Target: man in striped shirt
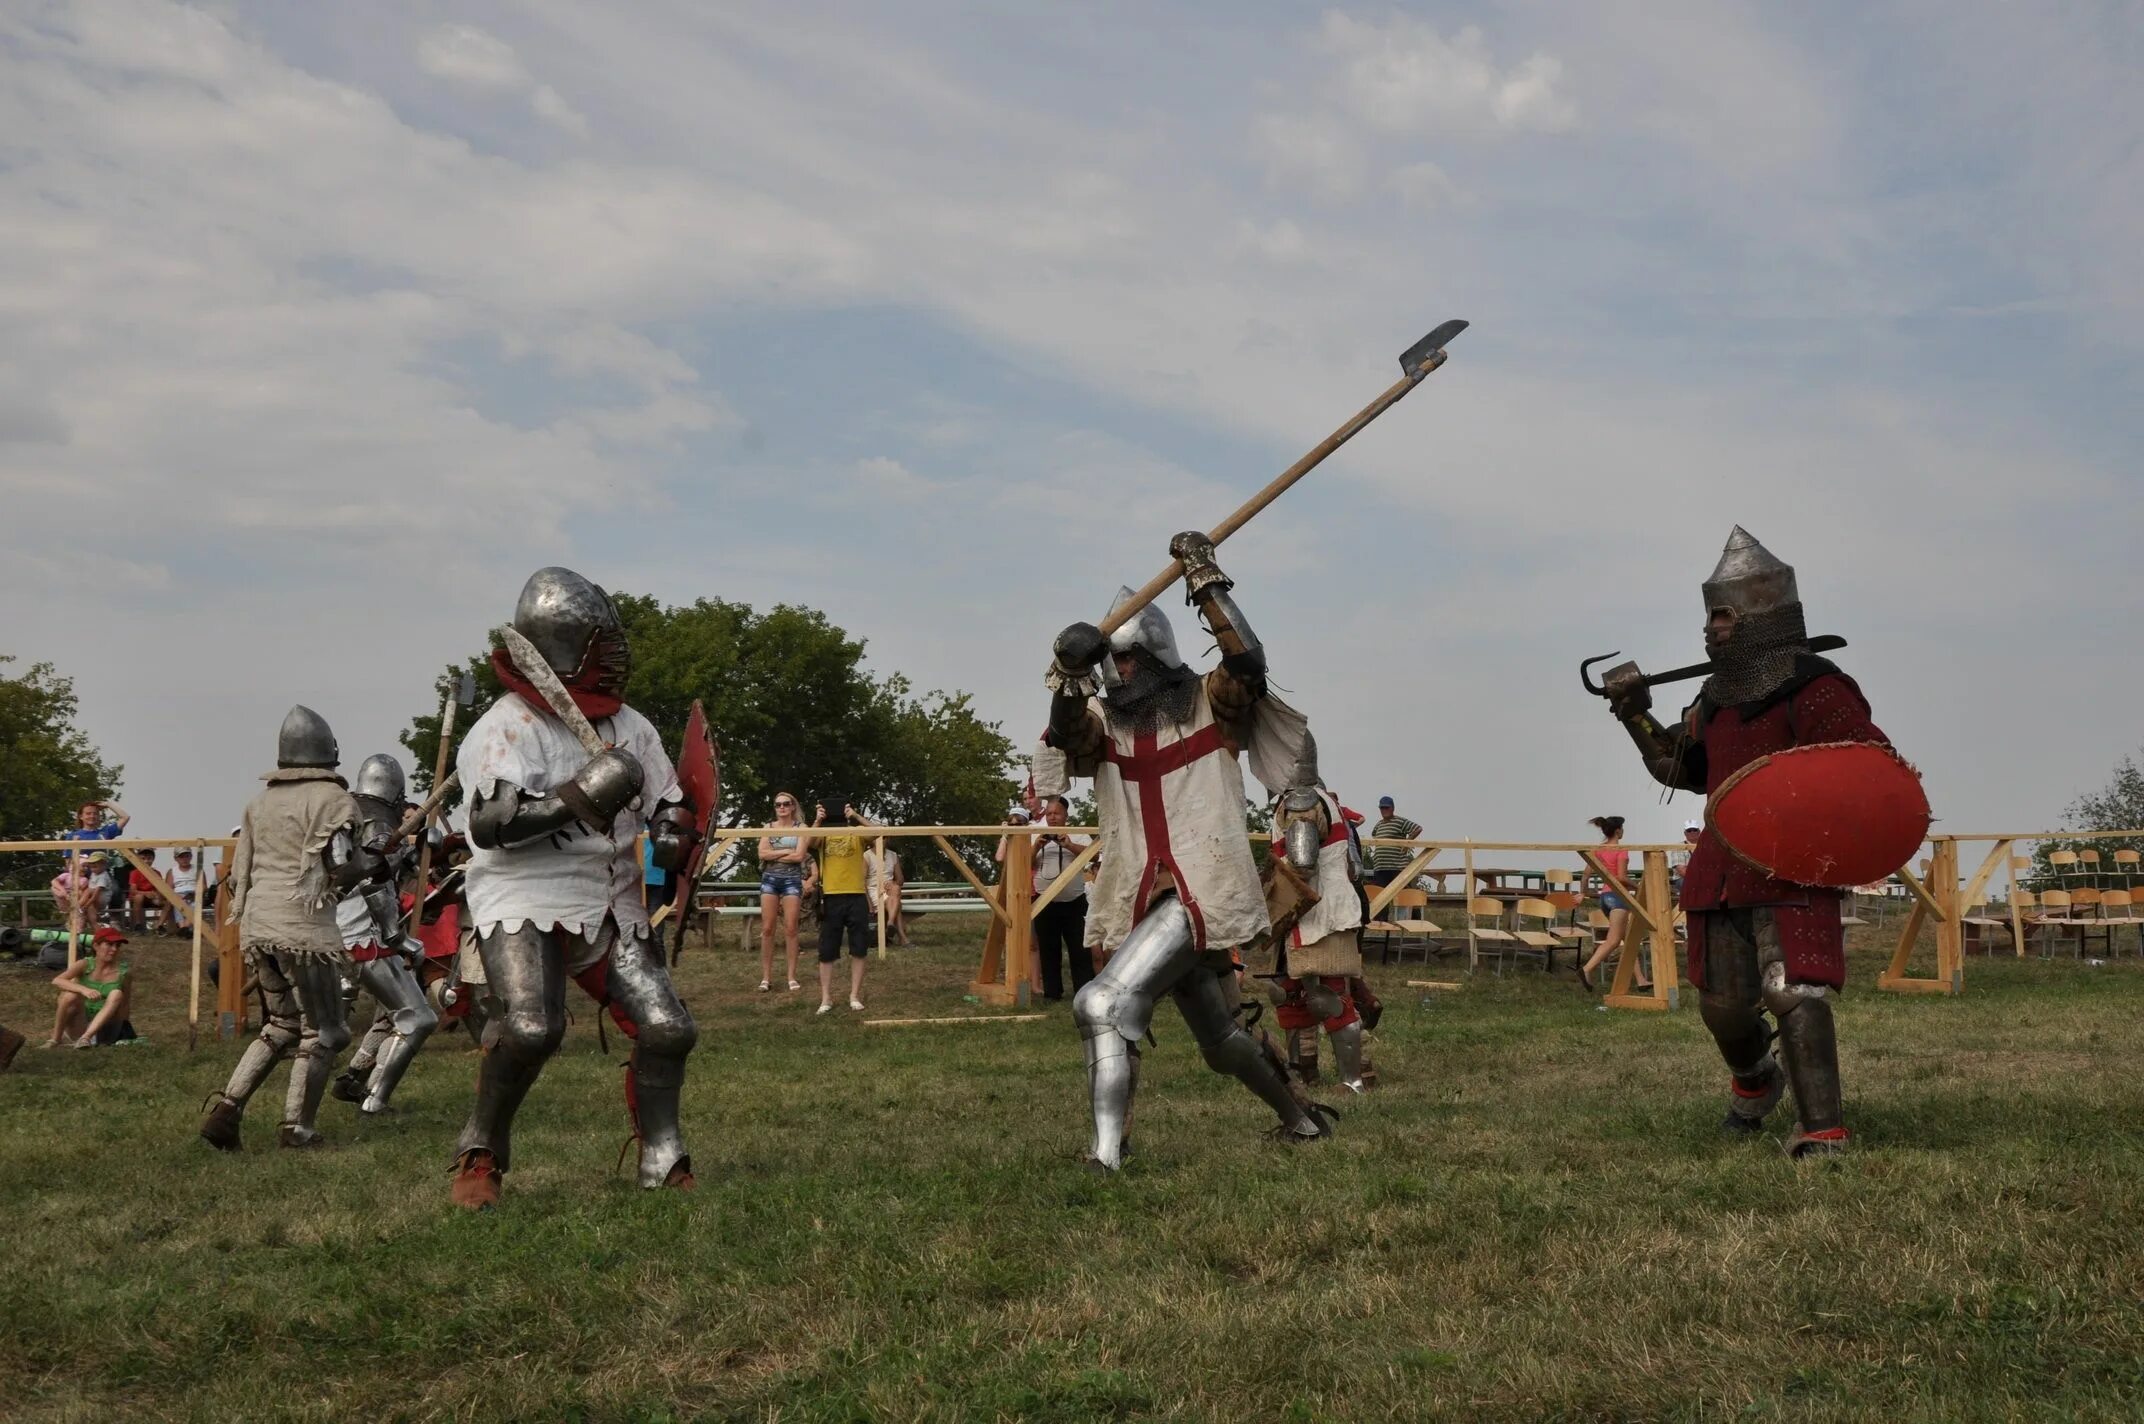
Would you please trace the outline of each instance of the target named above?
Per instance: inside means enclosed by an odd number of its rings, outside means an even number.
[[[1410,847],[1397,845],[1374,845],[1369,848],[1369,868],[1367,879],[1370,885],[1378,887],[1389,885],[1405,868],[1415,853]],[[1397,814],[1394,799],[1388,795],[1380,798],[1378,805],[1380,817],[1369,833],[1371,839],[1385,838],[1412,839],[1422,835],[1422,826]],[[1389,907],[1380,913],[1379,918],[1389,918]]]

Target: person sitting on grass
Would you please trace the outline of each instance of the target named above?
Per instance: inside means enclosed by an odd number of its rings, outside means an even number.
[[[130,1005],[130,964],[118,956],[128,941],[122,933],[109,927],[100,927],[94,935],[94,956],[76,961],[53,979],[59,994],[53,1035],[44,1046],[53,1048],[69,1042],[76,1048],[108,1046],[138,1038],[127,1015]]]

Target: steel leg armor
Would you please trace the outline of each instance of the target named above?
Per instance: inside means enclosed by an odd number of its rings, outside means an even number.
[[[1235,1077],[1275,1111],[1284,1134],[1311,1140],[1325,1135],[1325,1128],[1288,1084],[1284,1065],[1268,1043],[1255,1038],[1238,1023],[1221,975],[1197,965],[1191,973],[1180,978],[1170,992],[1211,1069]]]
[[[327,959],[292,957],[284,966],[301,1014],[301,1032],[288,1086],[281,1138],[285,1145],[305,1146],[320,1140],[315,1125],[319,1105],[332,1075],[334,1062],[350,1041],[338,967]]]
[[[565,956],[562,933],[525,925],[514,929],[502,927],[479,937],[478,946],[490,992],[500,1008],[487,1025],[476,1102],[457,1145],[457,1156],[475,1150],[489,1151],[500,1173],[509,1169],[512,1119],[549,1058],[561,1044],[565,1030]]]
[[[270,954],[256,953],[248,956],[259,980],[266,1015],[258,1037],[246,1048],[227,1083],[223,1096],[242,1108],[275,1067],[297,1047],[301,1036],[301,1012],[295,993],[278,960]]]
[[[365,1043],[370,1046],[378,1042],[360,1110],[374,1115],[387,1111],[390,1097],[409,1064],[439,1022],[413,970],[398,956],[386,955],[359,966],[359,980],[380,1006],[381,1013]],[[383,1021],[388,1032],[380,1034]]]
[[[1725,1128],[1752,1133],[1791,1085],[1799,1120],[1788,1149],[1798,1155],[1833,1149],[1846,1141],[1829,987],[1788,983],[1775,925],[1767,910],[1713,912],[1706,920],[1706,985],[1700,1009],[1733,1075],[1733,1097]],[[1772,1056],[1763,1010],[1769,1010],[1778,1023],[1778,1045],[1784,1065]]]
[[[689,1178],[690,1163],[681,1134],[680,1103],[686,1058],[696,1044],[697,1033],[693,1020],[676,995],[654,938],[636,939],[620,935],[609,958],[605,984],[609,998],[635,1026],[634,1046],[628,1068],[635,1133],[640,1145],[638,1180],[643,1188],[660,1188],[670,1181],[673,1171]]]

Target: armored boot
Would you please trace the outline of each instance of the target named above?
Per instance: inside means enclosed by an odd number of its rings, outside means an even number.
[[[1081,1025],[1088,1073],[1094,1132],[1088,1159],[1100,1169],[1112,1172],[1121,1169],[1124,1161],[1137,1076],[1138,1050],[1109,1024]]]
[[[1805,993],[1799,1002],[1779,1015],[1779,1044],[1784,1060],[1785,1076],[1792,1088],[1798,1121],[1785,1146],[1788,1155],[1797,1159],[1834,1155],[1847,1149],[1850,1136],[1843,1123],[1834,1023],[1828,995]]]
[[[389,1036],[380,1051],[375,1064],[363,1085],[360,1095],[361,1111],[368,1115],[377,1116],[390,1112],[389,1099],[418,1050],[419,1044],[396,1033]]]
[[[1786,1085],[1786,1077],[1773,1057],[1767,1053],[1753,1071],[1730,1074],[1731,1099],[1727,1112],[1720,1125],[1721,1134],[1733,1137],[1753,1136],[1761,1131],[1765,1119],[1782,1099]]]
[[[682,1060],[646,1055],[636,1045],[625,1068],[626,1099],[638,1149],[638,1181],[644,1189],[668,1188],[689,1191],[697,1187],[685,1149],[678,1120],[684,1066]]]
[[[362,1104],[366,1097],[365,1073],[354,1057],[351,1064],[333,1080],[329,1092],[337,1100],[354,1104]]]

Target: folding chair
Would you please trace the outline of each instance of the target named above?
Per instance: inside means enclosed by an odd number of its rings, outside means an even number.
[[[2067,850],[2050,851],[2046,857],[2057,888],[2073,888],[2077,881],[2079,857],[2077,851]]]
[[[2007,936],[2009,929],[2009,920],[1990,914],[1990,905],[1980,903],[1967,908],[1961,918],[1963,928],[1963,950],[1969,954],[1976,946],[1989,955],[1993,953],[1990,931],[2000,929]]]
[[[2144,855],[2133,849],[2119,849],[2112,852],[2111,859],[2112,872],[2122,880],[2122,888],[2130,892],[2133,897],[2138,890],[2140,877],[2144,877]]]
[[[1477,943],[1492,946],[1491,952],[1497,956],[1497,971],[1500,975],[1503,960],[1517,943],[1517,937],[1497,924],[1502,918],[1505,908],[1504,902],[1484,895],[1470,898],[1466,907],[1470,932]],[[1479,922],[1482,916],[1490,917],[1492,923],[1486,927]]]
[[[2116,930],[2123,928],[2138,928],[2140,933],[2140,952],[2144,952],[2144,924],[2137,919],[2133,893],[2126,890],[2105,890],[2100,893],[2100,922],[2105,931],[2108,957],[2113,958],[2118,952],[2118,943],[2115,937]]]
[[[2112,930],[2105,924],[2101,909],[2104,892],[2089,884],[2081,884],[2071,892],[2072,916],[2078,927],[2078,948],[2080,956],[2084,954],[2087,942],[2096,936],[2108,947],[2104,952],[2111,956]]]

